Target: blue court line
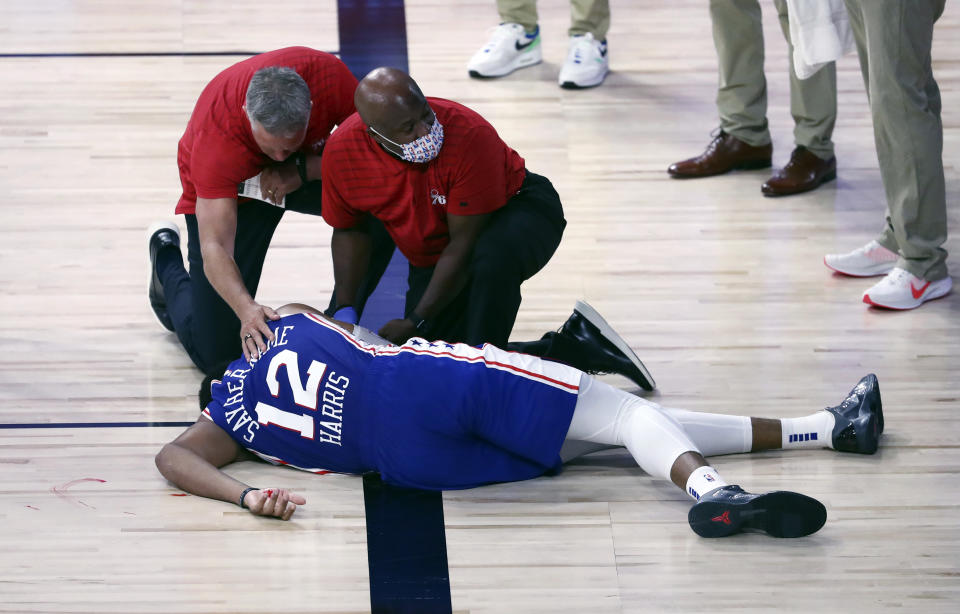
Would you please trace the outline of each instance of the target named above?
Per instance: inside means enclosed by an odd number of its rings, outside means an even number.
[[[11,423],[0,424],[0,429],[34,429],[57,428],[102,428],[155,427],[188,427],[195,423],[195,421],[188,422],[172,421],[148,421],[146,422],[75,422],[53,423],[25,423],[21,424]]]
[[[396,487],[382,482],[377,473],[363,475],[370,586],[371,614],[448,614],[452,612],[441,492]]]
[[[371,614],[450,614],[452,610],[441,492],[399,488],[383,483],[378,474],[368,474],[363,478],[366,521]],[[409,72],[404,0],[338,0],[340,57],[358,79],[378,66],[389,66]],[[397,249],[375,292],[367,300],[361,323],[375,329],[390,319],[403,317],[407,262]]]

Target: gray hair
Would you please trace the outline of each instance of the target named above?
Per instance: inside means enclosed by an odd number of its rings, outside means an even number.
[[[246,93],[246,111],[250,119],[259,123],[271,135],[286,137],[297,133],[308,124],[311,108],[311,96],[309,88],[303,78],[294,70],[288,67],[273,66],[260,69],[252,77]]]

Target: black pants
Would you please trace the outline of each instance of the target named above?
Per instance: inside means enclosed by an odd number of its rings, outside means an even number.
[[[528,171],[521,188],[491,219],[478,238],[469,263],[469,279],[465,287],[437,317],[431,319],[429,329],[425,332],[429,338],[478,345],[486,342],[505,349],[521,303],[521,284],[542,269],[558,248],[566,222],[559,197],[549,180]],[[409,287],[405,303],[405,316],[414,310],[424,293],[433,273],[433,267],[409,267]]]
[[[205,373],[224,361],[235,359],[241,355],[239,334],[240,322],[230,307],[219,295],[205,276],[196,216],[188,213],[184,218],[187,225],[189,274],[185,268],[177,250],[167,250],[174,253],[159,255],[157,266],[169,313],[179,340],[196,366]],[[258,200],[242,199],[238,206],[238,216],[234,250],[234,258],[247,291],[255,297],[267,251],[276,228],[286,210]],[[394,245],[382,224],[371,222],[370,229],[373,246],[370,265],[355,302],[358,313],[362,310],[363,304],[375,288],[393,253]],[[320,216],[321,181],[314,181],[287,196],[287,210]]]

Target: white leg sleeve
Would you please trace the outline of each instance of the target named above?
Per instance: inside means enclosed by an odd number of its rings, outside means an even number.
[[[585,375],[581,380],[578,398],[569,430],[565,438],[602,444],[626,446],[640,467],[649,474],[669,481],[671,468],[678,457],[687,451],[700,452],[697,447],[686,434],[680,424],[655,404],[610,386],[591,377]]]
[[[662,407],[663,411],[677,421],[705,457],[750,452],[752,448],[752,426],[750,417],[696,412]]]

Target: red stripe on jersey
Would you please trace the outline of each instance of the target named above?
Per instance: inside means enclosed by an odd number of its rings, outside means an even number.
[[[398,346],[376,347],[364,345],[342,328],[314,314],[306,313],[305,315],[314,322],[338,333],[356,347],[361,350],[374,355],[395,355],[401,352],[407,352],[438,357],[447,357],[473,363],[480,361],[489,366],[511,371],[523,376],[563,388],[576,393],[579,389],[579,385],[566,382],[551,377],[545,374],[528,370],[512,364],[489,360],[481,354],[476,356],[466,356],[447,351],[433,351],[413,348],[408,346]],[[527,355],[515,352],[496,349],[506,354]],[[484,350],[471,346],[465,346],[478,353]]]
[[[325,475],[333,472],[329,470],[314,468],[306,468],[297,466],[270,455],[258,451],[251,448],[244,448],[257,456],[265,460],[274,464],[286,466],[295,469],[312,473],[319,475]]]
[[[472,363],[480,361],[492,367],[511,371],[532,379],[538,380],[575,392],[579,390],[579,386],[550,377],[542,373],[533,372],[511,364],[489,360],[482,355],[472,357],[455,354],[451,352],[438,352],[413,348],[408,346],[402,346],[381,352],[395,354],[404,352],[441,357],[449,357],[454,359]]]

